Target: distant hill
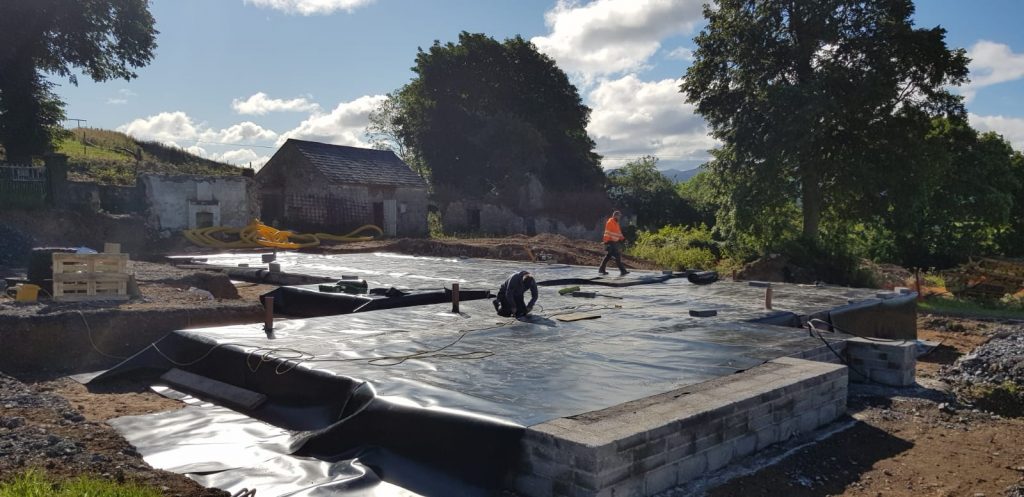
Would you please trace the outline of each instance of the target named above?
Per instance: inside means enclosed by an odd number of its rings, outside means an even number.
[[[695,169],[684,170],[672,169],[660,170],[664,175],[675,182],[685,182],[700,172],[700,168],[693,168]]]
[[[76,180],[128,185],[134,184],[137,173],[149,172],[175,174],[193,174],[217,176],[241,175],[243,168],[203,158],[179,148],[171,147],[157,142],[139,141],[119,132],[101,129],[81,128],[72,130],[68,138],[57,143],[56,151],[69,156],[69,177]]]

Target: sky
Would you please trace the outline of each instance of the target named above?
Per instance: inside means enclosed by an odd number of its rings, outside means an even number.
[[[644,155],[658,156],[661,168],[690,169],[703,163],[717,143],[707,135],[707,125],[679,91],[679,80],[692,60],[693,38],[705,25],[699,0],[152,0],[149,4],[159,32],[154,60],[131,81],[119,80],[97,83],[80,76],[78,87],[54,77],[69,118],[86,120],[81,126],[120,130],[136,137],[175,145],[206,157],[241,165],[261,166],[288,137],[368,148],[364,132],[369,114],[385,95],[410,81],[417,49],[456,40],[461,31],[486,34],[500,40],[519,35],[532,42],[566,72],[593,113],[588,128],[607,169]],[[1024,150],[1024,32],[1018,24],[1024,16],[1024,0],[917,0],[916,26],[946,28],[948,46],[968,50],[971,84],[957,89],[965,98],[972,125],[979,130],[999,132],[1019,150]]]

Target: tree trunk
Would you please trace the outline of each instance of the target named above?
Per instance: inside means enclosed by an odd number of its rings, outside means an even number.
[[[48,115],[44,107],[44,100],[54,97],[49,91],[47,84],[37,72],[31,59],[21,58],[4,62],[0,79],[0,112],[5,116],[0,124],[0,142],[4,147],[9,162],[22,163],[29,163],[33,155],[45,153],[50,147],[50,135],[47,126],[57,124],[51,122],[57,116]]]
[[[813,241],[818,241],[822,207],[823,201],[823,194],[819,180],[814,175],[808,174],[804,174],[802,181],[802,203],[803,225],[803,236],[806,240]]]

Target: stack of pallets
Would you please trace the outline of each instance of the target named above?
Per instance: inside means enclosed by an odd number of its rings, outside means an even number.
[[[130,276],[127,265],[129,259],[128,254],[113,253],[85,254],[53,253],[53,300],[65,301],[129,300],[127,287]]]

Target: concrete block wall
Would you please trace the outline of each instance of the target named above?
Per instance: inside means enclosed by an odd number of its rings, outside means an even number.
[[[874,382],[892,386],[908,386],[915,384],[916,356],[916,345],[914,341],[902,340],[889,340],[854,338],[846,341],[845,353],[851,369],[850,380],[856,382]]]
[[[812,361],[833,363],[834,364],[844,364],[845,354],[847,343],[845,339],[834,339],[830,337],[825,338],[830,342],[827,347],[823,342],[820,347],[802,351],[788,357],[790,357]]]
[[[524,436],[517,471],[509,482],[515,490],[528,497],[581,496],[646,496],[662,492],[713,471],[765,447],[827,424],[846,412],[847,368],[839,365],[792,358],[780,358],[742,373],[572,418],[562,418],[528,428]]]

